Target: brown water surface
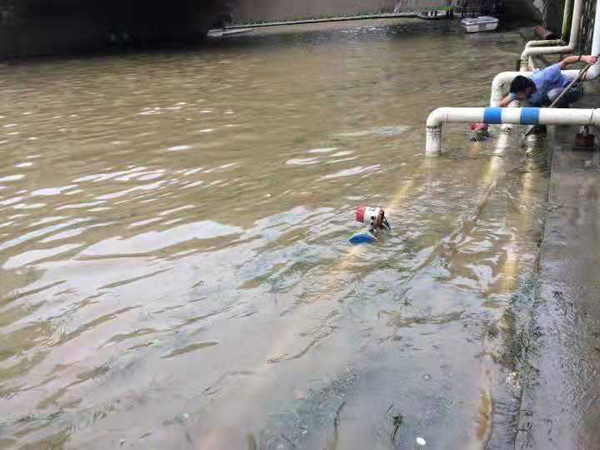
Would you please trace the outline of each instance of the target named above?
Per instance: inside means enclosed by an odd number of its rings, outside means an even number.
[[[545,166],[525,157],[515,138],[467,144],[463,126],[445,126],[443,158],[424,158],[424,125],[428,112],[439,106],[485,106],[492,77],[513,60],[523,43],[517,32],[465,36],[454,22],[403,21],[360,22],[263,30],[189,50],[16,63],[0,67],[0,155],[0,447],[132,448],[267,449],[308,448],[351,449],[412,448],[422,436],[430,449],[508,447],[512,443],[519,392],[511,376],[518,347],[511,304],[528,296],[542,222],[547,187]],[[376,246],[350,248],[346,239],[360,228],[352,214],[358,204],[385,206],[394,231]]]

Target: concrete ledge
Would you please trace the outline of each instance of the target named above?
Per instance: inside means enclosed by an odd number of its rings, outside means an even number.
[[[561,449],[560,450],[597,448],[600,441],[600,297],[600,152],[573,150],[573,141],[578,127],[563,127],[557,129],[551,168],[551,179],[544,241],[540,257],[539,284],[528,330],[532,344],[527,356],[529,368],[525,373],[521,412],[515,448]],[[592,97],[586,101],[593,105]]]

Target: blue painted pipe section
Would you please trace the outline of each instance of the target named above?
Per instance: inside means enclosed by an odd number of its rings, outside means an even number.
[[[520,124],[525,125],[535,125],[539,124],[540,108],[525,107],[521,109]],[[502,124],[502,110],[505,108],[495,107],[489,107],[485,108],[483,122],[490,124]]]
[[[523,107],[521,111],[520,122],[523,125],[539,125],[539,120],[540,108]]]
[[[502,108],[498,107],[485,107],[483,122],[490,124],[502,124]]]

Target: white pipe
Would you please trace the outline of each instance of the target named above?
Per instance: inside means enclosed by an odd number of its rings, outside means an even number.
[[[592,43],[591,55],[596,56],[600,56],[600,0],[597,0],[596,6],[595,17],[594,30],[593,34]],[[585,81],[596,79],[600,76],[600,61],[599,61],[589,69],[584,78]]]
[[[552,46],[548,47],[544,46],[540,47],[536,46],[526,46],[521,55],[521,70],[528,70],[530,58],[536,55],[561,54],[573,53],[578,39],[583,7],[583,0],[575,0],[574,2],[569,43],[567,45],[559,46]]]
[[[484,122],[492,124],[553,125],[600,125],[600,111],[596,109],[561,109],[539,108],[507,108],[492,107],[488,108],[438,108],[429,115],[427,122],[426,155],[431,156],[437,156],[441,154],[442,123],[457,123]]]
[[[556,40],[540,40],[530,41],[526,43],[525,49],[527,49],[535,47],[539,47],[554,46],[561,45],[565,44],[563,40],[562,39],[558,39]]]

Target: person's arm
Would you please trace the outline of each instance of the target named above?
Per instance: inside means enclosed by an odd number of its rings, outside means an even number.
[[[514,97],[509,94],[505,97],[499,102],[498,107],[507,107],[514,99]]]
[[[598,61],[597,57],[589,55],[581,55],[579,56],[570,56],[563,59],[559,64],[561,70],[572,64],[579,62],[584,62],[588,64],[594,64]]]
[[[506,107],[514,100],[513,96],[509,94],[500,101],[497,106],[500,107]],[[479,122],[481,123],[475,123],[472,125],[472,129],[477,128],[487,130],[487,128],[488,124],[484,122]]]

